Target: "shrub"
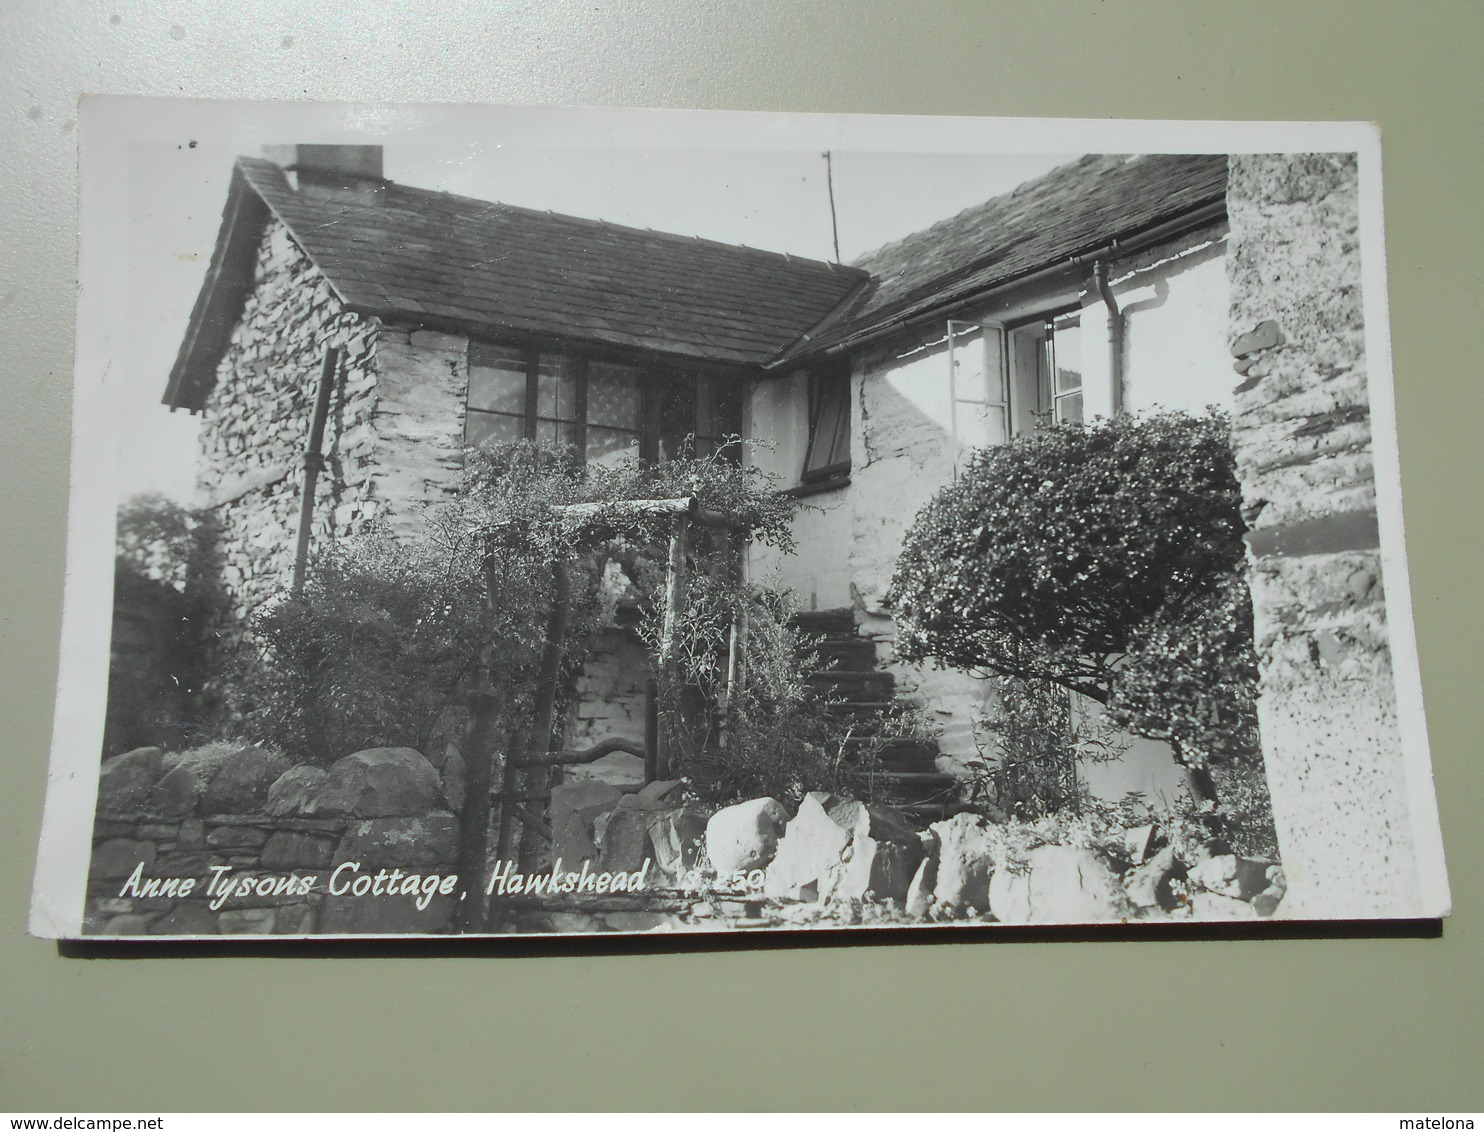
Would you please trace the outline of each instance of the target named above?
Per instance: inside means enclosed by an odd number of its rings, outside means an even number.
[[[902,657],[1029,681],[1048,681],[1107,705],[1109,721],[1145,736],[1168,740],[1181,761],[1195,770],[1198,789],[1211,793],[1210,760],[1256,759],[1255,680],[1250,601],[1244,579],[1240,495],[1225,417],[1170,413],[1051,428],[975,454],[962,476],[922,509],[908,533],[889,595],[897,616]]]

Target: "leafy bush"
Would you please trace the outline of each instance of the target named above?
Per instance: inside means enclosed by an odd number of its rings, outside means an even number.
[[[933,659],[946,666],[1059,685],[1108,706],[1108,721],[1140,734],[1169,741],[1181,761],[1195,769],[1198,788],[1211,793],[1210,760],[1256,759],[1255,682],[1250,600],[1245,583],[1239,491],[1226,418],[1172,413],[1053,428],[975,454],[962,476],[919,513],[906,539],[889,595],[899,626],[899,653],[907,660]]]

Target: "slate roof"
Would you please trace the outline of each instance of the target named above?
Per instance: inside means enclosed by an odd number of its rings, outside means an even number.
[[[779,354],[867,282],[865,274],[853,268],[704,240],[512,206],[385,182],[374,204],[295,191],[278,165],[264,159],[238,158],[218,246],[167,390],[166,403],[200,408],[214,381],[214,372],[251,282],[251,264],[242,265],[269,212],[280,219],[351,310],[387,319],[492,334],[534,334],[746,366],[759,366]]]
[[[1209,206],[1224,206],[1227,176],[1226,155],[1092,155],[1060,167],[1011,191],[861,257],[852,265],[870,274],[872,284],[802,342],[785,352],[774,364],[851,342],[885,326],[928,314],[953,302],[1006,285],[1030,273],[1091,252]]]
[[[387,183],[374,204],[294,191],[280,166],[262,159],[238,158],[218,242],[167,389],[166,404],[201,409],[215,380],[215,370],[249,289],[257,240],[269,215],[279,218],[351,309],[388,320],[488,334],[540,335],[751,367],[774,368],[849,345],[901,323],[932,316],[959,302],[1185,217],[1208,217],[1224,210],[1228,161],[1224,155],[1093,155],[868,254],[849,267]]]

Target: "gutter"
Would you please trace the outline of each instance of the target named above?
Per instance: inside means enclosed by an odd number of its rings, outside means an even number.
[[[917,322],[951,317],[1011,287],[1020,287],[1085,266],[1137,253],[1163,241],[1194,231],[1226,216],[1226,201],[1224,196],[1122,240],[1117,239],[1038,268],[988,284],[971,287],[956,294],[952,292],[921,303],[825,347],[822,352],[827,356],[833,356],[887,337]],[[764,365],[765,371],[800,362],[807,354],[776,359]]]

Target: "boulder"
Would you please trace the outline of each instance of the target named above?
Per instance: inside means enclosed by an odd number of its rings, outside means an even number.
[[[831,818],[818,796],[811,794],[804,798],[795,817],[789,821],[767,870],[764,893],[768,897],[810,901],[823,899],[836,887],[843,865],[842,856],[851,842],[851,833]]]
[[[904,903],[907,914],[914,918],[921,919],[926,917],[932,904],[932,895],[937,875],[937,858],[933,855],[925,853],[910,884]]]
[[[150,794],[149,807],[153,812],[169,817],[182,818],[194,813],[215,776],[240,750],[228,745],[213,745],[166,758],[167,770],[156,783]]]
[[[255,746],[249,746],[238,751],[225,761],[211,778],[202,796],[201,811],[207,814],[246,814],[260,811],[267,800],[270,787],[290,766],[289,760],[280,753]]]
[[[1028,923],[1031,919],[1029,875],[1002,868],[991,873],[988,888],[990,913],[998,922],[1010,924]]]
[[[665,810],[652,814],[648,820],[648,832],[655,864],[659,872],[672,880],[697,866],[704,846],[707,818],[700,810],[692,806],[682,806],[675,809]]]
[[[206,843],[210,849],[227,853],[234,851],[261,849],[269,838],[269,831],[257,826],[229,824],[216,826],[207,834]]]
[[[673,793],[684,784],[682,780],[675,779],[671,780],[656,780],[645,785],[638,793],[643,797],[658,800],[663,800]]]
[[[1132,911],[1122,885],[1102,857],[1090,849],[1058,845],[1042,845],[1028,853],[1030,919],[1035,922],[1072,924],[1126,918]]]
[[[352,825],[346,832],[332,858],[332,865],[349,861],[360,862],[362,873],[386,868],[427,869],[454,863],[457,859],[458,821],[451,813],[434,811],[420,816],[372,818]]]
[[[1149,859],[1126,874],[1123,883],[1129,900],[1135,907],[1146,908],[1159,907],[1167,911],[1172,910],[1177,902],[1169,883],[1180,872],[1173,847],[1166,846]]]
[[[834,884],[822,895],[860,899],[869,894],[876,899],[905,902],[910,886],[924,857],[921,839],[904,817],[890,807],[847,801],[827,809],[828,816],[850,836],[850,842]]]
[[[583,860],[597,860],[598,853],[594,835],[594,826],[597,818],[613,808],[624,796],[615,786],[596,780],[562,783],[551,790],[549,813],[553,834],[552,857],[562,859],[565,868],[579,868]]]
[[[148,800],[152,788],[163,772],[162,753],[159,747],[142,747],[117,755],[105,761],[100,769],[96,808],[99,813],[130,813],[140,810]]]
[[[938,844],[938,874],[933,896],[940,905],[960,910],[968,907],[981,912],[989,910],[988,884],[993,865],[991,850],[991,824],[981,817],[962,812],[949,819],[935,823],[930,828]]]
[[[1231,854],[1208,856],[1191,867],[1188,874],[1190,882],[1198,888],[1208,892],[1233,898],[1240,898],[1237,857]]]
[[[924,855],[919,838],[909,824],[895,810],[817,793],[806,795],[795,818],[789,822],[767,874],[765,894],[797,900],[862,899],[869,893],[876,899],[904,901]]]
[[[424,756],[415,750],[404,747],[386,747],[366,750],[349,755],[332,764],[319,791],[318,809],[321,813],[366,818],[398,817],[420,815],[432,809],[441,785],[436,771]]]
[[[766,867],[773,859],[778,847],[778,839],[788,822],[787,812],[781,804],[768,796],[743,802],[720,810],[711,817],[706,827],[706,846],[708,856],[717,873],[723,874]]]
[[[318,812],[321,789],[329,775],[323,768],[301,765],[289,769],[271,784],[266,797],[265,811],[269,816],[286,817],[311,816]]]
[[[1130,862],[1134,865],[1138,865],[1146,860],[1155,844],[1155,827],[1151,823],[1126,829],[1123,840],[1124,849]]]
[[[629,794],[622,797],[612,809],[596,817],[593,824],[594,841],[598,851],[597,871],[630,872],[638,871],[652,854],[648,828],[650,819],[655,812],[663,809],[663,802],[636,794]]]

